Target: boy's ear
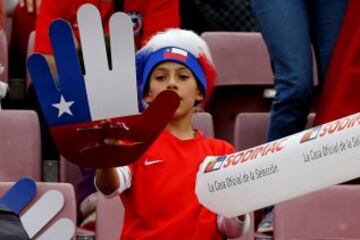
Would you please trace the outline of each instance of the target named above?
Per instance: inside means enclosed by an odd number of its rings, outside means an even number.
[[[196,101],[200,102],[204,100],[204,95],[202,91],[198,88],[197,91]]]
[[[144,101],[149,104],[151,103],[153,99],[152,98],[150,94],[149,95],[149,91],[147,91],[147,92],[144,96]]]

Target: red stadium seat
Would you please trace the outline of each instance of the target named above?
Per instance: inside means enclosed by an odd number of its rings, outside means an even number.
[[[266,47],[260,33],[238,32],[207,32],[202,34],[202,38],[208,43],[218,75],[218,80],[213,97],[207,110],[214,116],[215,136],[228,140],[229,142],[233,142],[233,133],[236,114],[240,112],[264,112],[269,111],[272,99],[273,75],[271,69],[271,65]]]
[[[266,142],[266,133],[268,125],[270,113],[252,113],[246,112],[248,113],[239,113],[236,117],[234,135],[234,144],[236,149],[240,151],[249,148],[262,144]],[[310,113],[308,119],[307,128],[312,126],[315,115],[314,113]]]
[[[273,81],[273,76],[269,58],[266,47],[260,33],[248,32],[206,32],[202,34],[202,38],[206,41],[211,51],[214,63],[218,71],[218,77],[217,86],[251,85],[272,85]]]
[[[41,181],[41,146],[39,120],[35,112],[24,110],[0,110],[0,166],[1,164],[0,173],[0,182],[9,181],[16,181],[22,177],[30,177],[37,181]]]
[[[214,137],[214,132],[213,119],[211,114],[206,112],[197,112],[193,114],[192,123],[193,128],[200,130],[207,136],[212,137]]]
[[[360,185],[338,185],[312,193],[281,203],[275,205],[274,216],[274,239],[279,240],[283,240],[296,239],[300,240],[321,239],[360,239],[359,217],[360,213],[360,208],[359,204],[360,198]],[[318,177],[321,177],[320,172]]]

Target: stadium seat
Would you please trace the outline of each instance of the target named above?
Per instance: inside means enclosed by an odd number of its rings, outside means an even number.
[[[318,191],[284,202],[275,205],[274,216],[274,239],[279,240],[283,240],[296,239],[300,240],[321,239],[360,239],[359,217],[360,213],[360,208],[359,204],[360,198],[360,185],[339,185]]]
[[[234,138],[234,146],[238,151],[253,147],[262,144],[266,142],[266,131],[267,131],[270,114],[267,112],[258,113],[254,112],[252,113],[246,112],[248,113],[239,113],[236,117],[235,123]],[[308,117],[307,129],[312,126],[315,115],[314,113],[310,113]]]
[[[272,85],[273,81],[273,76],[268,53],[265,45],[260,33],[248,32],[206,32],[202,34],[202,38],[208,43],[213,59],[215,65],[218,71],[218,80],[216,84],[218,86],[249,85]]]
[[[64,205],[61,211],[32,239],[35,239],[43,233],[47,229],[53,225],[56,221],[62,218],[69,218],[76,226],[76,203],[74,189],[72,185],[65,183],[51,183],[37,182],[37,190],[36,194],[34,198],[31,202],[20,214],[21,215],[25,213],[42,195],[48,191],[53,190],[58,190],[63,194],[64,198]],[[13,185],[13,182],[0,182],[0,197]],[[38,220],[34,216],[34,221]],[[71,239],[75,240],[75,236]]]
[[[240,112],[266,112],[270,110],[273,94],[273,76],[268,53],[265,45],[260,33],[240,32],[204,32],[201,37],[208,43],[212,55],[215,66],[218,72],[218,78],[214,94],[207,110],[214,116],[215,136],[228,140],[229,142],[233,142],[233,133],[236,114]]]
[[[0,182],[9,181],[16,181],[22,177],[30,177],[37,181],[41,181],[41,146],[39,121],[35,112],[26,110],[0,110],[0,166],[1,164],[0,173]]]
[[[214,132],[213,119],[211,114],[206,112],[197,112],[193,114],[192,123],[193,128],[201,130],[205,135],[210,137],[214,137]]]

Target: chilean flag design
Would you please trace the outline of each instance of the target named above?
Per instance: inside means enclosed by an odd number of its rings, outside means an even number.
[[[143,114],[139,114],[138,108],[135,66],[135,54],[131,19],[125,13],[115,13],[110,20],[110,39],[117,44],[111,45],[112,69],[109,68],[104,41],[100,14],[96,8],[88,3],[79,8],[78,19],[86,75],[82,74],[70,25],[63,20],[56,20],[50,27],[50,37],[54,54],[58,75],[53,77],[45,58],[40,54],[33,54],[28,60],[28,66],[39,101],[46,120],[59,151],[65,158],[81,166],[96,168],[114,167],[128,164],[138,159],[147,149],[162,131],[175,112],[179,104],[179,98],[176,93],[169,91],[163,92],[154,100]],[[114,139],[117,144],[111,145],[105,143],[105,139]],[[106,118],[106,124],[100,123]]]
[[[181,61],[186,62],[188,53],[185,51],[181,49],[177,48],[172,48],[170,49],[164,53],[163,58],[166,59],[177,59]]]

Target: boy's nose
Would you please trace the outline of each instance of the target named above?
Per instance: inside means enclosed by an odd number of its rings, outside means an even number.
[[[173,77],[171,77],[168,82],[168,84],[167,89],[172,90],[177,89],[176,79]]]

